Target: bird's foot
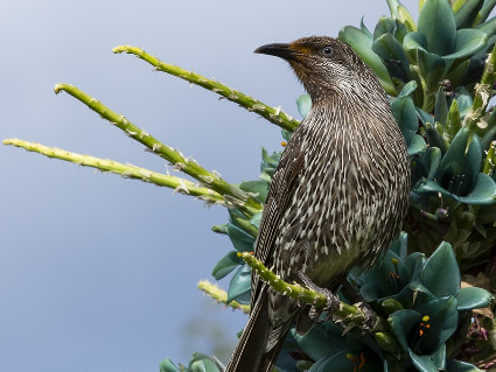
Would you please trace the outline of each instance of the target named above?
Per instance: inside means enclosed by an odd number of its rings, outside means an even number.
[[[359,302],[354,304],[354,306],[360,309],[363,315],[363,320],[359,323],[361,323],[361,328],[365,330],[370,330],[374,329],[377,324],[378,321],[380,321],[376,312],[371,308],[370,304],[369,304],[365,302]]]
[[[333,312],[339,308],[340,301],[338,297],[327,288],[322,288],[317,285],[304,273],[300,272],[298,275],[299,278],[306,287],[312,290],[325,296],[327,300],[326,305],[322,308],[317,308],[312,305],[309,311],[308,315],[311,320],[318,323],[325,322],[331,320]],[[321,314],[325,314],[324,318]]]

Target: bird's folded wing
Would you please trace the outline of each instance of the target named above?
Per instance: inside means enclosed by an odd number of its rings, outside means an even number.
[[[289,142],[273,175],[269,191],[267,197],[255,247],[255,257],[265,264],[265,266],[270,268],[272,264],[274,246],[276,239],[279,234],[280,222],[293,196],[298,183],[299,176],[304,168],[305,159],[304,154],[301,149],[300,130],[297,130]],[[257,275],[252,275],[252,282],[251,287],[252,291],[251,300],[252,309],[261,289],[261,283]]]

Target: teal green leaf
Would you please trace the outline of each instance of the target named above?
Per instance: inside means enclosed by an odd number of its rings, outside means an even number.
[[[437,123],[434,125],[430,123],[427,123],[424,125],[425,129],[425,135],[428,142],[431,147],[435,147],[440,149],[442,153],[446,152],[447,148],[447,146],[445,141],[442,135],[438,130],[441,124]]]
[[[479,308],[487,307],[494,298],[491,293],[486,290],[482,288],[474,287],[466,287],[462,288],[457,296],[458,307],[456,308],[459,310],[469,310]]]
[[[455,14],[456,25],[457,29],[468,27],[471,27],[477,15],[483,4],[483,0],[467,0],[462,6]]]
[[[496,32],[496,17],[492,17],[492,18],[485,22],[477,26],[477,29],[485,33],[486,35],[491,36],[495,34]]]
[[[398,8],[400,4],[398,0],[386,0],[387,3],[390,10],[391,15],[393,18],[397,18],[399,17]]]
[[[496,5],[496,0],[484,0],[484,3],[477,17],[476,22],[478,23],[485,22],[487,18],[493,9]]]
[[[430,114],[418,107],[416,107],[417,114],[422,123],[424,124],[427,122],[434,122],[434,118],[433,115]]]
[[[427,144],[423,137],[419,135],[415,134],[411,139],[410,143],[408,145],[407,151],[409,156],[412,156],[417,154],[423,151],[427,148]]]
[[[438,370],[444,371],[446,368],[446,345],[444,342],[439,349],[434,353],[431,356],[432,359],[435,365],[437,366]]]
[[[388,33],[394,35],[396,31],[397,27],[396,21],[394,19],[387,17],[381,17],[377,23],[375,29],[374,28],[373,39],[375,40],[383,35]]]
[[[212,271],[212,275],[216,280],[220,280],[234,270],[235,268],[243,263],[243,260],[238,257],[236,251],[231,251],[218,262]]]
[[[471,63],[471,59],[467,58],[466,60],[461,60],[452,67],[450,69],[446,77],[447,80],[451,81],[452,85],[455,86],[462,85],[462,84],[466,79],[466,75]]]
[[[475,29],[463,29],[456,32],[456,43],[455,47],[454,52],[443,56],[444,60],[449,60],[466,57],[472,55],[476,53],[484,47],[487,40],[487,35],[483,31]]]
[[[312,327],[310,331],[302,335],[299,334],[293,330],[291,331],[293,336],[301,350],[311,358],[316,361],[326,357],[326,356],[338,353],[347,349],[344,338],[340,334],[339,328],[336,333],[332,331],[332,327],[337,327],[333,325],[330,326],[317,324]]]
[[[418,20],[418,30],[425,35],[427,42],[427,48],[430,52],[440,56],[450,54],[455,50],[456,40],[456,20],[448,0],[427,0],[420,13]]]
[[[428,315],[430,318],[429,322],[430,328],[424,330],[424,334],[422,337],[421,344],[417,346],[422,353],[431,354],[438,350],[453,334],[456,330],[458,325],[458,319],[457,302],[455,297],[449,296],[450,297],[439,298],[420,305],[416,306],[416,310],[423,315]]]
[[[249,252],[254,250],[254,244],[255,238],[251,235],[237,226],[231,223],[227,223],[227,233],[235,249],[239,252]]]
[[[441,161],[441,157],[442,153],[440,149],[435,147],[433,147],[429,149],[429,158],[430,156],[429,170],[427,176],[428,179],[432,179],[437,171],[438,168]]]
[[[364,22],[364,17],[362,16],[360,24],[360,28],[363,33],[371,39],[373,38],[373,36],[369,29],[367,27]]]
[[[199,360],[192,363],[191,364],[189,368],[191,372],[221,372],[221,371],[214,362],[208,359],[203,359],[205,360]]]
[[[413,138],[416,134],[418,127],[418,119],[417,114],[413,100],[409,97],[401,97],[393,100],[391,104],[391,109],[394,116],[405,138],[407,144],[410,144]]]
[[[257,230],[260,226],[260,224],[263,213],[261,212],[259,212],[255,214],[254,215],[250,220],[250,223],[256,227],[257,227]]]
[[[460,285],[461,279],[460,272],[452,246],[446,242],[442,242],[427,260],[424,269],[420,275],[422,283],[435,295],[439,297],[446,296],[456,296],[460,290]]]
[[[312,365],[308,372],[326,372],[330,371],[337,372],[347,372],[352,371],[355,367],[352,361],[346,358],[347,351],[341,351],[341,352],[328,356],[318,361]]]
[[[445,92],[444,91],[443,87],[439,87],[439,88],[436,94],[435,101],[435,106],[434,115],[435,121],[439,122],[443,124],[446,124],[448,113],[448,105]]]
[[[403,42],[403,48],[407,53],[411,61],[417,61],[417,57],[418,53],[417,50],[421,50],[426,51],[427,41],[425,35],[419,32],[410,32],[404,37]]]
[[[303,118],[305,118],[310,110],[312,105],[311,97],[308,94],[304,94],[299,96],[296,102],[298,111],[302,117]]]
[[[441,57],[435,54],[419,49],[418,48],[417,52],[419,68],[422,75],[425,79],[426,83],[428,89],[432,91],[437,88],[439,83],[444,76],[446,68],[446,64],[445,60]]]
[[[465,116],[472,107],[473,102],[472,95],[469,93],[465,87],[458,87],[455,91],[455,95],[458,106],[459,111],[461,116]]]
[[[235,300],[241,303],[245,304],[249,303],[250,299],[251,275],[251,270],[249,266],[245,264],[237,269],[230,282],[228,290],[227,302],[229,303],[230,301]]]
[[[416,81],[414,80],[412,80],[410,81],[404,85],[397,97],[398,98],[409,96],[417,89],[418,85]]]
[[[292,132],[285,129],[282,129],[281,132],[281,134],[283,138],[285,141],[289,141],[292,135]]]
[[[439,371],[437,367],[433,361],[430,355],[418,355],[413,352],[414,351],[409,350],[409,355],[414,365],[419,372],[437,372]]]
[[[189,372],[222,372],[223,370],[222,366],[219,363],[208,356],[200,353],[194,353],[192,359],[189,364]]]
[[[169,359],[164,359],[160,364],[160,372],[178,372],[180,371],[178,367],[176,367],[174,363]]]
[[[460,196],[452,193],[440,186],[437,182],[429,180],[423,181],[418,185],[416,186],[415,191],[422,193],[427,192],[439,192],[452,198],[462,203],[476,205],[486,205],[496,203],[496,182],[489,176],[480,172],[478,176],[475,186],[471,192],[465,196]]]
[[[391,244],[390,249],[402,259],[406,257],[407,255],[408,238],[408,234],[406,232],[402,231],[397,239],[394,240]]]
[[[418,371],[428,372],[429,371],[438,371],[445,370],[446,362],[446,346],[444,343],[437,351],[430,355],[423,355],[421,356],[416,354],[411,350],[409,350],[409,355],[413,363]]]
[[[476,184],[481,167],[482,157],[482,149],[477,135],[474,134],[467,152],[466,149],[470,135],[470,130],[465,127],[460,129],[452,141],[440,164],[438,173],[436,177],[439,182],[442,186],[446,187],[448,191],[461,196],[467,195],[473,189]]]
[[[268,193],[269,188],[269,184],[266,181],[262,180],[258,180],[254,181],[248,181],[242,182],[239,186],[242,190],[256,195],[253,197],[258,201],[262,203],[264,202]]]
[[[451,360],[450,359],[447,363],[447,372],[484,372],[472,364],[463,361]]]
[[[391,33],[385,33],[374,40],[372,47],[373,51],[382,58],[388,69],[391,75],[407,81],[409,72],[409,63],[407,57],[401,44],[395,39]]]
[[[399,343],[403,350],[408,351],[410,347],[408,341],[409,336],[412,331],[417,325],[421,320],[421,314],[413,310],[409,309],[400,310],[390,315],[388,319],[389,323],[391,324],[392,330],[396,337]]]
[[[261,170],[263,174],[266,174],[271,177],[273,174],[279,162],[281,154],[280,152],[275,152],[271,155],[269,155],[266,149],[262,147],[262,157]]]
[[[346,26],[340,31],[339,36],[340,40],[349,44],[352,48],[361,58],[375,73],[381,82],[387,93],[392,95],[396,95],[396,89],[387,70],[380,57],[372,51],[372,40],[364,33],[359,29],[352,26]]]
[[[412,163],[412,175],[414,182],[414,191],[418,192],[422,192],[421,190],[417,190],[417,188],[421,187],[424,182],[425,184],[425,179],[432,180],[436,173],[438,169],[441,159],[441,152],[439,148],[434,147],[430,147],[425,151],[417,156]]]

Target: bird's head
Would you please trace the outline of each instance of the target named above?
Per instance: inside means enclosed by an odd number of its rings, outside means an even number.
[[[282,43],[267,44],[256,49],[255,53],[277,56],[288,61],[314,101],[337,94],[342,94],[348,97],[365,94],[375,90],[383,91],[378,81],[370,70],[360,59],[348,45],[336,39],[324,36],[320,37],[314,36],[299,39],[288,44]]]

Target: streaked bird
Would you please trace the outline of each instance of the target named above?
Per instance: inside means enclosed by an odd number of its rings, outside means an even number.
[[[288,62],[312,99],[312,109],[293,134],[284,151],[273,177],[265,205],[254,255],[283,279],[290,282],[295,281],[326,293],[330,312],[336,299],[331,292],[341,283],[352,266],[370,267],[400,232],[407,209],[410,186],[410,172],[405,141],[391,112],[387,96],[375,75],[347,44],[332,38],[315,36],[297,40],[289,44],[269,44],[256,49],[255,53],[277,56]],[[308,308],[301,306],[293,300],[274,291],[253,274],[251,289],[252,300],[250,317],[225,372],[270,372],[275,362],[285,336],[292,325],[296,324],[297,331],[303,332],[309,329]]]

